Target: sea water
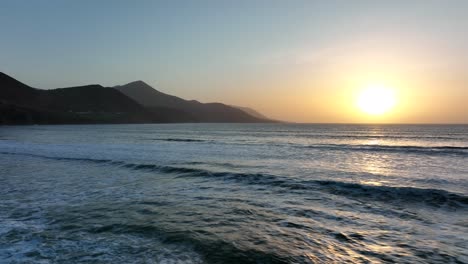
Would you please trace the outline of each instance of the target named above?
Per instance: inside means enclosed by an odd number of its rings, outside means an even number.
[[[150,124],[146,125],[71,125],[49,126],[0,126],[0,263],[382,263],[468,263],[468,125],[364,125],[247,124]]]

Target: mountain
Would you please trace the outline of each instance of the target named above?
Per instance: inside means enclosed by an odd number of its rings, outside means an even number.
[[[134,82],[113,88],[101,86],[97,84],[73,87],[44,90],[31,87],[5,74],[0,72],[0,124],[72,124],[95,123],[159,123],[194,122],[272,122],[264,117],[256,116],[240,109],[220,103],[210,103],[204,104],[194,100],[190,101],[160,92],[141,81]]]
[[[159,91],[142,81],[136,81],[120,86],[113,87],[142,105],[150,109],[161,108],[170,109],[180,111],[181,114],[185,113],[184,117],[189,119],[192,122],[242,122],[246,123],[253,122],[270,122],[272,121],[264,117],[255,116],[241,109],[220,103],[201,103],[195,100],[185,100],[181,98],[163,93]]]
[[[7,124],[45,124],[74,123],[129,123],[152,122],[157,121],[157,117],[141,105],[114,89],[110,88],[106,88],[99,85],[91,85],[76,87],[47,90],[42,90],[30,87],[3,73],[0,73],[0,123]]]

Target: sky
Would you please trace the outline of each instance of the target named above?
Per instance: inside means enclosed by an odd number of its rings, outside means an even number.
[[[46,89],[99,83],[104,86],[120,85],[137,80],[142,80],[161,91],[188,99],[251,107],[272,118],[296,122],[343,123],[468,123],[468,1],[461,0],[365,1],[302,1],[206,0],[190,1],[121,1],[117,0],[49,1],[0,0],[0,71],[34,87]],[[383,86],[393,91],[396,103],[390,111],[377,116],[364,113],[355,105],[361,91],[374,86]]]

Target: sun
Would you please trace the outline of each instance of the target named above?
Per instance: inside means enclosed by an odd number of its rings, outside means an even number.
[[[369,86],[360,93],[357,99],[357,105],[360,110],[367,114],[372,115],[382,115],[392,110],[396,103],[396,99],[394,90],[383,86],[373,85]]]

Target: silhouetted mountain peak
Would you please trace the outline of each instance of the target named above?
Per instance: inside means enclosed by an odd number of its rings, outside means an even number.
[[[129,87],[133,89],[150,89],[155,90],[154,88],[145,82],[141,80],[137,80],[120,86],[120,85],[115,87],[115,88],[122,87]]]
[[[140,85],[144,85],[149,86],[147,83],[141,80],[139,80],[132,82],[132,83]]]
[[[187,100],[158,91],[142,81],[137,81],[124,85],[114,87],[118,90],[142,105],[150,108],[161,107],[178,110],[190,114],[196,122],[261,122],[270,121],[265,118],[257,118],[240,109],[220,103],[204,103],[194,100]]]

